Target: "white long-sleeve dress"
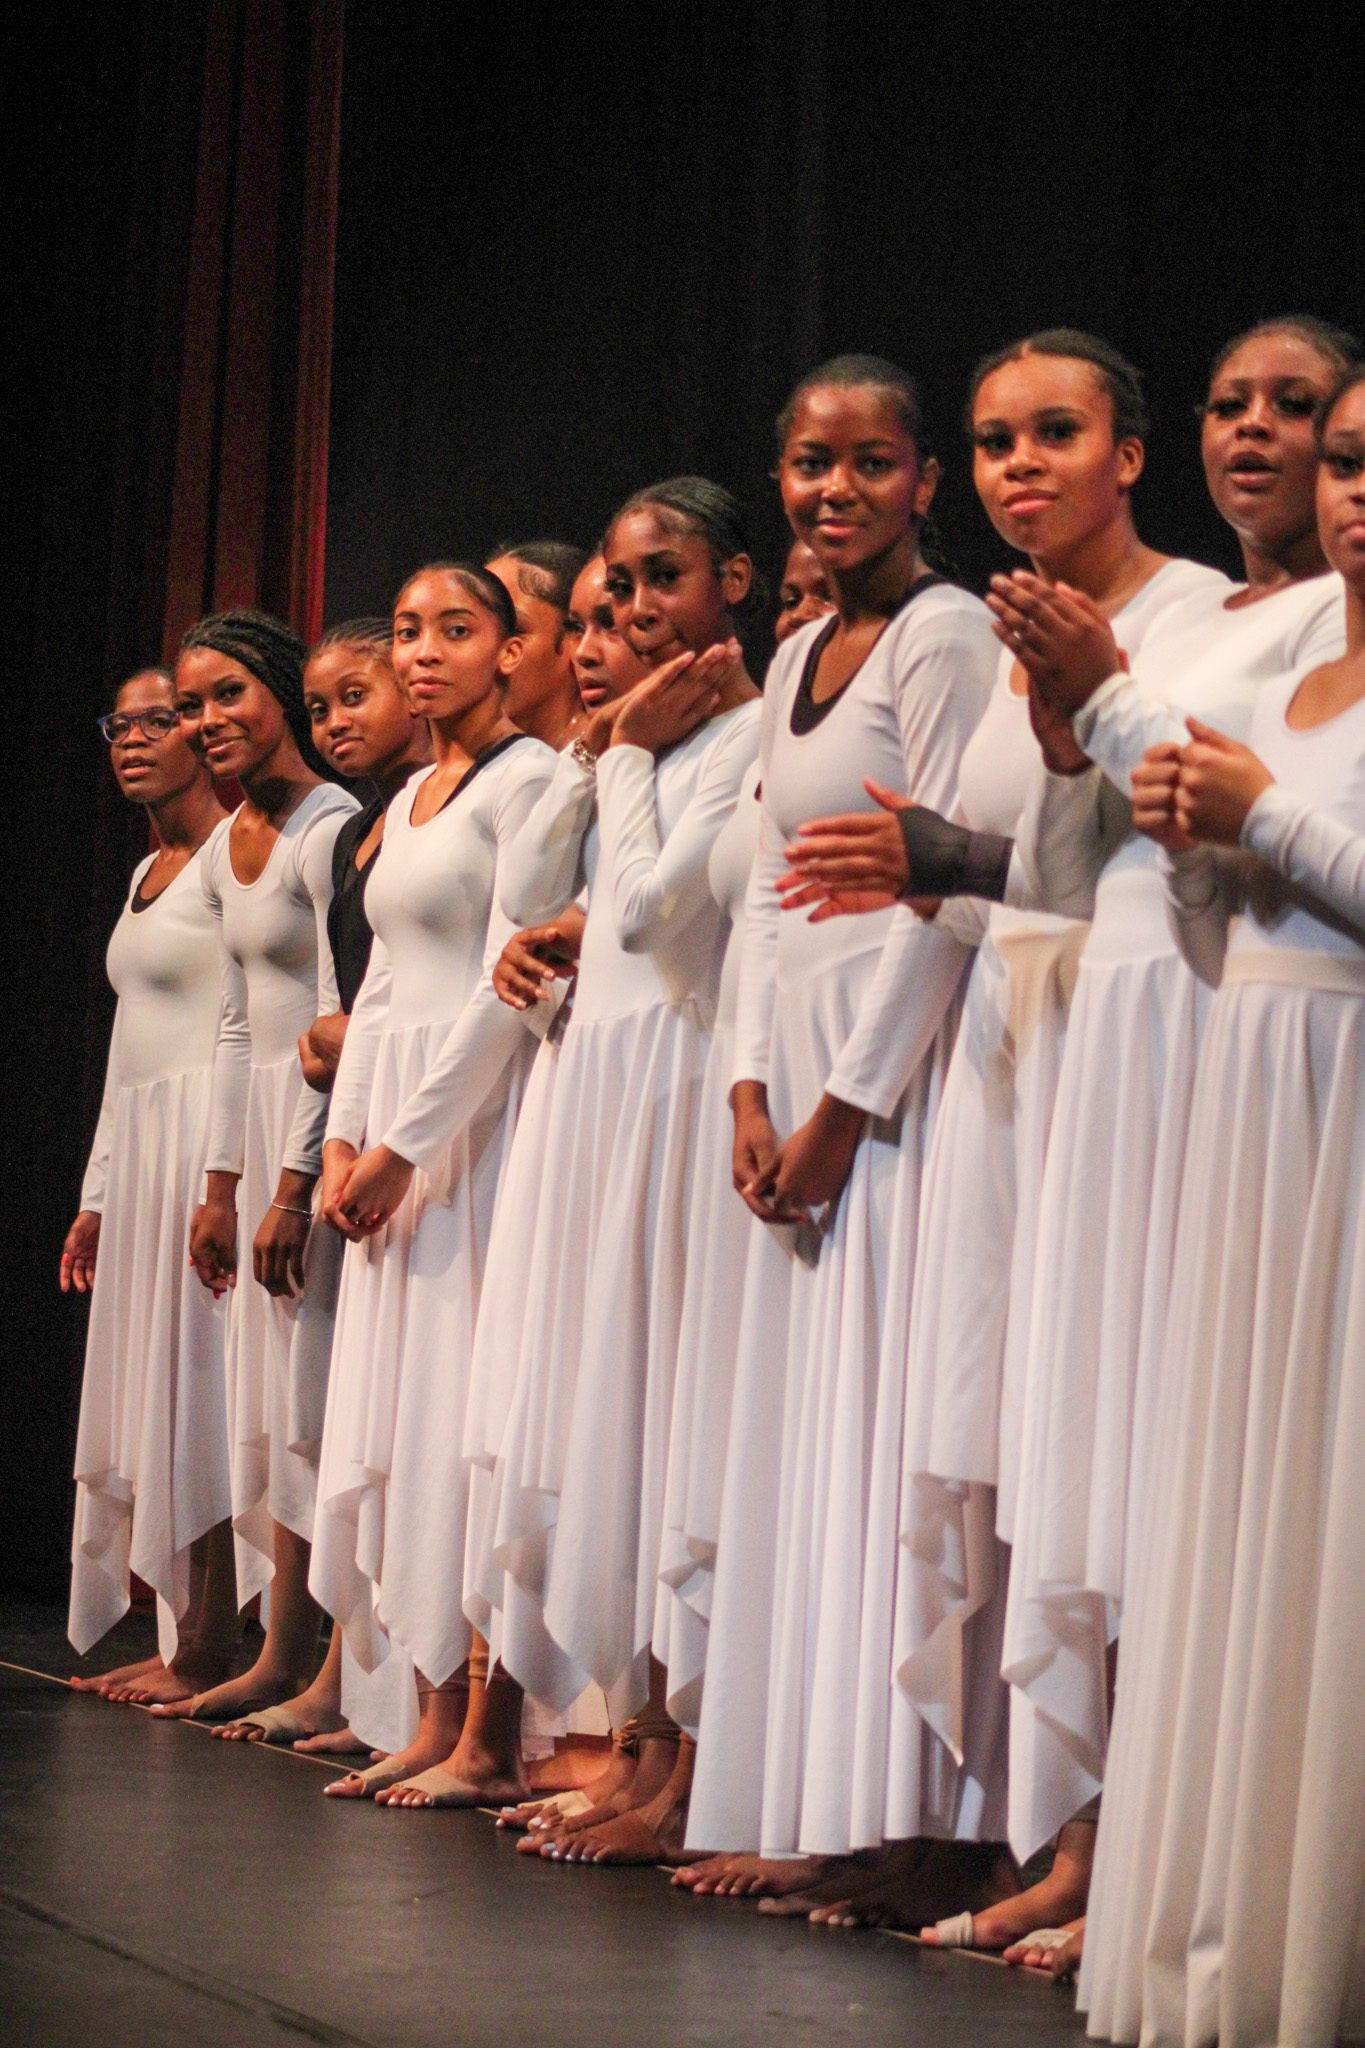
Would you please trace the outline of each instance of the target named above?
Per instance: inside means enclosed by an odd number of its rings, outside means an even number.
[[[973,1756],[976,1781],[996,1780],[986,1754],[1007,1728],[999,1677],[1001,1612],[1016,1510],[1024,1388],[1044,1165],[1072,995],[1088,928],[1084,920],[1003,904],[953,903],[940,912],[940,921],[967,938],[980,934],[928,1166],[910,1337],[895,1659],[898,1680],[956,1757]],[[1004,651],[988,709],[964,753],[961,775],[962,818],[973,829],[1014,837],[1041,760],[1025,696],[1012,688],[1013,656]],[[1202,590],[1227,595],[1232,587],[1219,572],[1180,559],[1164,564],[1112,619],[1114,634],[1132,660],[1188,598]],[[1025,1696],[1015,1693],[1014,1717],[1033,1712]],[[1029,1730],[1017,1729],[1015,1747],[1029,1743]]]
[[[229,819],[217,827],[201,855],[205,901],[219,925],[224,953],[223,1001],[214,1064],[206,1170],[237,1173],[238,1277],[230,1298],[226,1357],[232,1511],[237,1537],[238,1591],[243,1603],[264,1589],[274,1573],[274,1522],[311,1541],[341,1243],[333,1229],[315,1221],[306,1247],[304,1291],[295,1297],[273,1297],[252,1278],[250,1244],[273,1198],[281,1168],[318,1174],[329,1098],[304,1083],[296,1042],[317,1016],[337,1008],[334,970],[327,929],[334,838],[356,801],[331,784],[310,789],[285,823],[257,880],[244,885],[232,869]]]
[[[846,1189],[819,1226],[772,1227],[733,1207],[747,1250],[689,1841],[706,1849],[837,1852],[879,1841],[884,1831],[892,1701],[891,1647],[906,1346],[922,1171],[948,1062],[968,948],[901,908],[817,924],[778,907],[784,844],[807,818],[870,807],[863,778],[871,775],[946,813],[956,806],[961,755],[989,700],[997,650],[984,607],[961,590],[942,584],[920,592],[891,620],[864,664],[834,700],[816,707],[809,688],[828,621],[815,622],[786,641],[770,669],[763,706],[761,839],[748,895],[733,1077],[766,1083],[772,1124],[784,1138],[809,1118],[826,1090],[869,1118]],[[901,1789],[938,1810],[956,1798],[950,1769],[936,1785]]]
[[[326,1136],[363,1148],[382,1142],[418,1168],[408,1193],[383,1229],[345,1249],[309,1584],[364,1670],[375,1671],[396,1647],[433,1685],[445,1681],[469,1655],[470,1631],[462,1608],[468,1479],[462,1453],[471,1351],[491,1222],[535,1042],[515,1012],[497,1000],[489,977],[511,928],[495,907],[499,862],[548,780],[555,756],[534,738],[518,736],[490,749],[433,817],[414,825],[412,807],[432,771],[420,773],[393,799],[365,899],[375,947],[349,1026],[333,1093]]]
[[[1093,2035],[1195,2048],[1322,2048],[1365,2037],[1365,1639],[1360,1617],[1365,1561],[1365,703],[1309,729],[1286,719],[1302,675],[1294,674],[1263,689],[1253,716],[1249,743],[1277,779],[1248,814],[1241,843],[1264,863],[1233,877],[1244,883],[1198,1064],[1164,1356],[1148,1542],[1122,1640],[1116,1714],[1080,1996]]]
[[[154,856],[139,864],[107,951],[107,973],[118,998],[100,1116],[81,1192],[80,1208],[102,1215],[77,1436],[69,1635],[78,1652],[85,1653],[128,1609],[130,1571],[142,1578],[157,1595],[159,1648],[168,1663],[177,1648],[177,1623],[189,1603],[189,1546],[230,1512],[224,1372],[225,1306],[204,1289],[186,1263],[189,1226],[201,1193],[222,984],[219,932],[203,895],[200,851],[150,900],[139,893]]]
[[[1036,779],[1034,812],[1021,831],[1020,853],[1044,870],[1049,836],[1079,878],[1099,865],[1091,924],[1074,995],[1043,1181],[1003,1669],[1035,1706],[1029,1755],[1010,1758],[1010,1840],[1021,1857],[1047,1842],[1101,1787],[1107,1738],[1107,1648],[1119,1632],[1129,1560],[1150,1513],[1149,1461],[1156,1367],[1162,1345],[1196,1057],[1211,992],[1183,961],[1173,933],[1158,848],[1131,828],[1127,779],[1149,744],[1186,737],[1187,713],[1244,739],[1259,688],[1286,668],[1339,651],[1345,629],[1341,579],[1326,576],[1230,611],[1215,592],[1192,597],[1136,660],[1132,675],[1105,684],[1074,721],[1078,741],[1097,766],[1087,777]]]
[[[653,1648],[667,1670],[668,1710],[681,1726],[695,1731],[699,1718],[738,1333],[737,1303],[742,1292],[748,1234],[736,1209],[732,1178],[733,1124],[728,1102],[734,1066],[735,1026],[747,889],[757,851],[759,766],[756,760],[745,775],[734,811],[717,837],[707,866],[711,892],[730,926],[718,994],[714,1027],[699,1104],[696,1162],[687,1232],[687,1256],[665,1496]]]
[[[543,1137],[543,1172],[518,1305],[506,1304],[506,1359],[515,1384],[494,1476],[493,1526],[495,1563],[541,1613],[539,1636],[502,1629],[503,1659],[531,1693],[553,1707],[566,1707],[592,1679],[606,1690],[613,1721],[623,1722],[646,1698],[697,1116],[727,928],[707,883],[707,861],[757,747],[757,704],[715,718],[658,760],[639,747],[610,747],[596,768],[597,834],[584,833],[584,771],[562,756],[553,801],[536,822],[524,883],[504,886],[503,904],[518,923],[553,915],[578,891],[578,849],[586,855],[589,904],[576,988]]]

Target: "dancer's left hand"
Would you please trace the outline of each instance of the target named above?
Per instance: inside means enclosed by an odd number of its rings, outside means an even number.
[[[836,1202],[845,1188],[866,1122],[866,1113],[830,1095],[824,1095],[812,1116],[781,1144],[765,1189],[753,1191],[769,1211],[768,1221],[787,1223],[811,1220],[811,1211]]]
[[[1028,570],[1017,570],[1008,575],[994,575],[986,601],[995,618],[995,632],[1015,657],[1055,710],[1071,715],[1081,708],[1101,685],[1125,666],[1107,618],[1087,595],[1065,584],[1049,584]]]
[[[344,1234],[354,1242],[373,1234],[386,1224],[400,1205],[410,1186],[415,1170],[414,1165],[381,1143],[362,1154],[350,1172],[336,1206]]]
[[[1174,801],[1177,825],[1194,840],[1236,847],[1248,814],[1257,798],[1275,779],[1254,751],[1192,717],[1186,720],[1192,741],[1180,755],[1180,778]]]

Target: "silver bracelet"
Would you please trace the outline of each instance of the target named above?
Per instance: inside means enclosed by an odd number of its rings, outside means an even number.
[[[311,1219],[313,1212],[311,1207],[306,1208],[282,1203],[273,1199],[270,1206],[282,1212],[301,1216]]]
[[[598,758],[580,737],[575,737],[569,747],[570,755],[586,774],[595,779],[598,766]]]

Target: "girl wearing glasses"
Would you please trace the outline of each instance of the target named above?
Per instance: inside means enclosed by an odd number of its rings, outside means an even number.
[[[157,846],[138,866],[107,952],[108,975],[118,997],[101,1113],[74,1221],[61,1251],[60,1286],[92,1297],[77,1447],[69,1637],[82,1655],[128,1610],[131,1570],[157,1594],[159,1655],[73,1685],[137,1703],[182,1699],[223,1677],[236,1628],[223,1374],[223,1306],[195,1282],[184,1252],[204,1162],[210,1078],[222,988],[218,934],[203,897],[198,854],[223,814],[206,769],[185,743],[168,673],[152,668],[129,677],[100,723],[120,791],[148,813]]]

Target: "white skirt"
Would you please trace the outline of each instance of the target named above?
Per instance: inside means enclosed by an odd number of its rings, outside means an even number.
[[[1003,1669],[1037,1711],[1011,1713],[1010,1840],[1021,1859],[1035,1852],[1100,1790],[1107,1742],[1107,1653],[1118,1630],[1134,1538],[1148,1511],[1148,1460],[1195,1064],[1208,993],[1174,953],[1129,960],[1094,959],[1088,950],[1078,973],[1043,1180]]]
[[[561,1054],[540,1193],[541,1209],[570,1226],[571,1245],[538,1229],[528,1278],[522,1376],[503,1448],[498,1551],[507,1570],[522,1534],[545,1534],[544,1625],[571,1665],[606,1690],[612,1721],[618,1725],[646,1703],[696,1135],[709,1035],[693,1004],[571,1022]],[[534,1492],[531,1520],[515,1517]]]
[[[981,1791],[979,1806],[965,1799],[957,1831],[1002,1827],[999,1805],[1008,1719],[998,1668],[1008,1554],[1016,1509],[1027,1346],[1043,1172],[1071,1000],[1086,926],[995,914],[975,960],[930,1155],[912,1316],[894,1662],[899,1683]],[[1032,1714],[1030,1702],[1017,1695],[1017,1711]]]
[[[700,1096],[695,1173],[687,1232],[687,1271],[680,1326],[654,1627],[654,1650],[668,1672],[668,1711],[681,1726],[696,1732],[705,1664],[748,1236],[748,1214],[732,1184],[732,1119],[728,1104],[733,1065],[734,1029],[724,1026],[714,1033]]]
[[[176,1625],[189,1604],[189,1546],[231,1513],[224,1365],[226,1306],[202,1286],[188,1264],[189,1228],[201,1194],[211,1076],[197,1070],[122,1090],[118,1095],[88,1334],[78,1433],[69,1636],[82,1655],[128,1610],[130,1573],[137,1573],[157,1594],[160,1653],[169,1663],[177,1648]]]
[[[1365,1000],[1307,987],[1227,985],[1214,1008],[1195,1095],[1150,1507],[1151,1546],[1139,1562],[1135,1603],[1123,1636],[1111,1777],[1106,1789],[1081,1986],[1092,2033],[1116,2041],[1320,2048],[1365,2035],[1365,1639],[1360,1619],[1365,1549]]]
[[[307,1542],[312,1539],[317,1471],[323,1433],[332,1334],[343,1240],[330,1226],[314,1221],[304,1254],[305,1283],[301,1296],[272,1298],[252,1277],[252,1241],[274,1196],[302,1081],[296,1055],[251,1069],[242,1175],[238,1189],[238,1278],[230,1298],[226,1345],[232,1512],[237,1537],[238,1592],[242,1604],[265,1589],[274,1572],[274,1523],[279,1523]]]
[[[777,1229],[750,1219],[744,1287],[689,1840],[712,1850],[836,1853],[879,1842],[886,1830],[888,1801],[942,1818],[954,1806],[956,1771],[902,1696],[894,1730],[891,1664],[906,1352],[922,1170],[951,1047],[954,1010],[891,1119],[870,1120],[843,1195],[822,1228]],[[863,980],[849,973],[784,992],[768,1088],[774,1124],[789,1132],[818,1102],[836,1049],[852,1029]],[[887,1778],[892,1747],[897,1752],[894,1789]]]
[[[475,1327],[494,1207],[505,1170],[531,1045],[454,1143],[438,1174],[417,1173],[404,1200],[383,1230],[345,1249],[310,1574],[310,1589],[338,1623],[361,1668],[376,1671],[395,1645],[433,1685],[445,1681],[469,1656],[471,1629],[464,1612],[465,1544],[470,1492],[463,1448]],[[450,1030],[447,1019],[382,1034],[368,1119],[371,1130],[385,1130],[426,1073]]]

